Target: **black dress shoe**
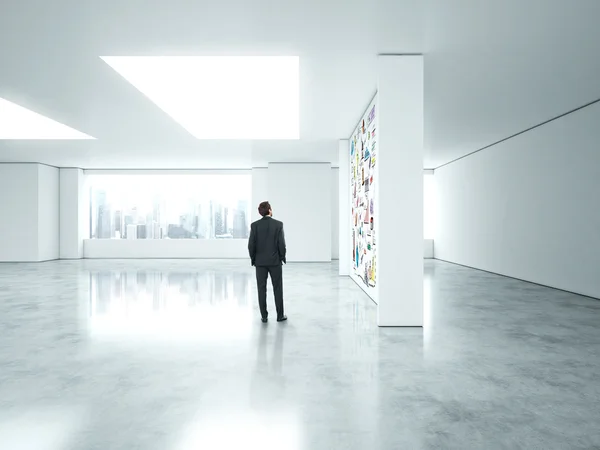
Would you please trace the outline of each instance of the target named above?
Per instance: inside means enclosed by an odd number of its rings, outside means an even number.
[[[277,322],[280,322],[287,321],[287,316],[283,315],[285,316],[283,316],[279,318],[277,318]]]
[[[263,318],[261,319],[262,323],[267,323],[268,322],[268,318]]]

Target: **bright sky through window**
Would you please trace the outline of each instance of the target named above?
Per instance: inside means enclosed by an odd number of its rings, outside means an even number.
[[[95,138],[27,109],[4,99],[0,98],[0,139],[7,140],[66,140],[89,139],[95,139]]]
[[[177,122],[198,139],[299,139],[299,57],[294,57],[168,56],[105,56],[103,60]]]

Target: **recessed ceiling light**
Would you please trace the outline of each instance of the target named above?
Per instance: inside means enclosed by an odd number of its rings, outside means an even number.
[[[66,140],[95,139],[95,138],[25,108],[9,101],[0,98],[0,140]]]
[[[195,137],[199,139],[299,139],[299,57],[254,57],[204,56],[122,57],[108,56],[101,58],[116,71]]]

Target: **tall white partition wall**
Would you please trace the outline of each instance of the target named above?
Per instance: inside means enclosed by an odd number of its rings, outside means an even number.
[[[273,208],[274,218],[278,219],[283,221],[288,251],[288,262],[331,262],[331,220],[330,207],[332,203],[331,194],[331,163],[270,163],[268,169],[268,184],[269,200]]]
[[[340,173],[340,275],[349,275],[378,305],[378,326],[423,326],[423,320],[423,134],[423,56],[379,56],[378,93],[365,112],[349,141],[340,141],[339,155]]]
[[[424,126],[423,109],[423,56],[389,56],[379,56],[378,67],[378,143],[377,228],[377,293],[379,326],[423,326],[423,130]]]

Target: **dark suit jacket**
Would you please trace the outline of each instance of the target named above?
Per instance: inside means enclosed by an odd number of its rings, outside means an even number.
[[[266,216],[261,219],[251,224],[251,229],[248,247],[249,253],[253,266],[276,266],[286,262],[286,246],[283,227],[283,223],[268,216]]]

